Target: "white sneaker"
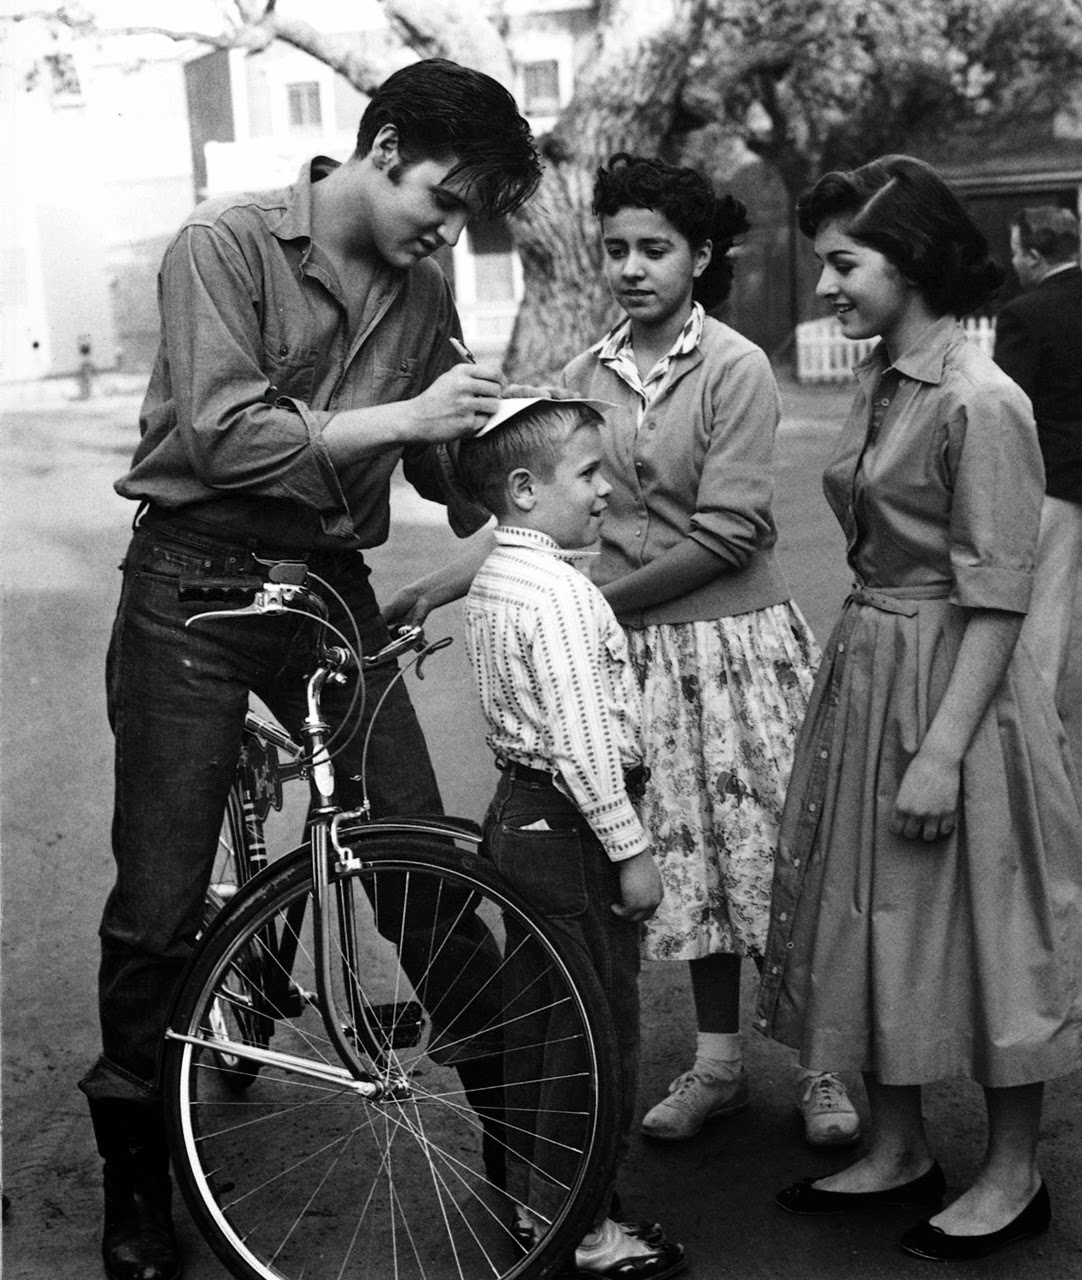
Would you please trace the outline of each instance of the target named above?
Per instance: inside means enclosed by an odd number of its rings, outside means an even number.
[[[847,1146],[857,1142],[860,1136],[860,1120],[843,1083],[835,1074],[829,1072],[821,1073],[803,1072],[798,1083],[799,1107],[803,1118],[806,1141],[813,1146]]]
[[[741,1067],[732,1074],[718,1075],[694,1068],[677,1077],[669,1086],[669,1095],[645,1114],[641,1126],[641,1132],[652,1139],[681,1140],[695,1136],[708,1121],[732,1114],[747,1106],[749,1101],[748,1082],[745,1070]]]

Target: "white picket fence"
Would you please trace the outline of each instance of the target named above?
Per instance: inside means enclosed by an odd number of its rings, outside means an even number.
[[[834,316],[797,324],[796,331],[797,377],[800,382],[841,382],[849,379],[855,366],[869,354],[878,342],[878,338],[852,340],[844,337]],[[963,322],[967,337],[978,344],[982,350],[991,356],[994,344],[995,322],[992,317],[969,318]]]

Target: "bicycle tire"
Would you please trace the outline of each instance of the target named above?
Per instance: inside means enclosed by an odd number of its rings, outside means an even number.
[[[206,900],[205,929],[231,903],[253,874],[247,852],[247,834],[242,776],[239,771],[228,795]],[[269,1045],[272,1024],[261,1012],[261,983],[258,953],[253,952],[240,958],[234,966],[229,998],[219,998],[208,1014],[210,1028],[217,1038],[264,1046]],[[218,1052],[216,1056],[229,1087],[235,1092],[247,1091],[260,1069],[259,1063],[235,1054]]]
[[[350,835],[360,866],[333,877],[336,954],[348,951],[351,927],[358,950],[348,965],[336,965],[340,1009],[423,1007],[417,1044],[395,1044],[397,1015],[369,1016],[353,1038],[375,1077],[400,1080],[401,1096],[364,1101],[331,1048],[315,1001],[310,944],[311,859],[306,847],[277,862],[220,914],[194,955],[170,1019],[173,1032],[190,1040],[166,1039],[163,1056],[163,1088],[176,1177],[192,1215],[219,1259],[241,1280],[384,1280],[546,1280],[562,1268],[592,1223],[612,1176],[619,1136],[615,1091],[619,1072],[610,1012],[592,968],[509,889],[488,862],[429,835]],[[546,1162],[513,1116],[511,1074],[516,1053],[537,1045],[534,1018],[552,1018],[554,1009],[567,1021],[560,1045],[575,1045],[583,1104],[562,1112],[562,1169],[540,1183],[548,1197],[540,1239],[524,1247],[509,1229],[513,1212],[534,1193],[500,1189],[486,1173],[484,1125],[465,1099],[463,1060],[491,1051],[490,1032],[500,1031],[507,1077],[504,1148],[523,1148],[536,1167]],[[226,989],[237,957],[263,948],[268,929],[297,948],[282,966],[282,989],[304,994],[299,1009],[275,1018],[271,1056],[243,1098],[227,1085],[207,1023],[207,1012]],[[520,985],[511,1007],[495,1002],[504,1026],[468,1013],[487,991],[507,993],[512,971]],[[461,923],[471,914],[485,923],[495,954]],[[500,967],[478,991],[478,958],[494,954]],[[325,1069],[340,1075],[321,1080],[301,1072]],[[427,967],[419,974],[416,958],[427,948]],[[415,983],[402,971],[409,954]],[[463,952],[456,929],[470,936]]]

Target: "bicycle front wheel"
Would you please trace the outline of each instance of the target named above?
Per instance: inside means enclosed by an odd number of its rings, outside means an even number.
[[[567,950],[483,860],[443,841],[415,836],[361,838],[354,848],[362,864],[332,879],[327,911],[335,999],[346,1034],[366,1068],[366,1081],[356,1082],[329,1042],[318,997],[311,926],[313,890],[307,849],[289,856],[225,910],[200,944],[180,994],[164,1056],[164,1083],[177,1178],[193,1215],[216,1253],[236,1276],[293,1280],[467,1280],[555,1275],[589,1227],[611,1177],[617,1142],[616,1061],[610,1015],[593,972],[577,952]],[[258,956],[262,1010],[274,1029],[268,1046],[221,1041],[220,1012],[243,996]],[[229,1079],[236,1059],[259,1063],[259,1074],[242,1096]]]

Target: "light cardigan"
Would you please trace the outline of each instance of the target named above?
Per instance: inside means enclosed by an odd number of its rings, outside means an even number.
[[[707,620],[744,613],[787,601],[791,595],[773,553],[776,531],[771,512],[773,441],[780,413],[780,398],[766,353],[729,327],[707,316],[699,348],[674,357],[664,383],[636,428],[642,400],[618,374],[599,360],[600,343],[569,363],[561,382],[578,396],[611,402],[602,429],[605,453],[604,472],[613,487],[602,528],[602,550],[591,576],[601,586],[635,571],[689,536],[719,557],[720,575],[689,593],[640,610],[619,615],[622,625],[633,627]]]

